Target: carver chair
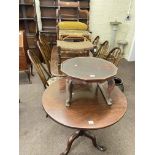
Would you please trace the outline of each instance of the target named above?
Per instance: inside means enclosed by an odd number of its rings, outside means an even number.
[[[98,36],[96,36],[92,42],[92,44],[94,45],[94,49],[90,52],[94,55],[92,56],[95,56],[98,50],[99,45],[99,41],[100,37]]]
[[[119,63],[122,58],[122,53],[120,48],[118,47],[116,47],[112,49],[109,53],[105,59],[111,62],[116,66],[118,66]],[[119,87],[122,92],[124,92],[124,87],[123,80],[120,78],[116,76],[114,77],[115,85]]]
[[[92,42],[94,46],[98,46],[100,37],[98,36],[96,36]]]
[[[109,43],[110,42],[106,41],[105,42],[101,44],[99,48],[96,52],[96,54],[94,51],[94,56],[105,59],[106,58],[108,54]]]
[[[114,47],[116,48],[113,48],[105,58],[107,60],[111,62],[116,66],[118,66],[119,63],[122,58],[122,53],[120,48],[118,47]]]

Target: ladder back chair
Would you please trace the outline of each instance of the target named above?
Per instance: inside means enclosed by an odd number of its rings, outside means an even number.
[[[118,47],[116,47],[112,49],[109,53],[105,59],[108,61],[112,62],[114,65],[118,66],[119,62],[120,61],[122,57],[122,53],[120,48]]]
[[[105,59],[106,58],[108,54],[109,42],[108,41],[104,41],[106,42],[102,43],[96,53],[96,57],[97,57]]]

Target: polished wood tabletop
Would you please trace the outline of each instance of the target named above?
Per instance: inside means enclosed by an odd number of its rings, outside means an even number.
[[[115,123],[121,119],[125,113],[127,109],[127,102],[126,98],[122,92],[116,86],[112,92],[111,97],[113,101],[113,103],[111,106],[107,105],[105,100],[99,91],[97,94],[95,91],[95,85],[91,84],[87,85],[79,85],[74,92],[72,101],[73,103],[70,107],[66,107],[65,105],[66,99],[66,79],[64,78],[59,80],[58,80],[52,84],[47,88],[43,94],[42,99],[42,103],[45,110],[50,117],[57,122],[65,126],[78,129],[95,129],[104,128],[111,125]]]
[[[115,65],[110,62],[100,58],[92,57],[76,57],[74,58],[65,60],[61,65],[61,71],[68,75],[70,77],[71,77],[87,81],[91,81],[104,80],[114,76],[117,74],[117,69],[118,69]]]

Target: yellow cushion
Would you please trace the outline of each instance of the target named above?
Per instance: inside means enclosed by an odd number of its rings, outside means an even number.
[[[63,21],[65,22],[60,22],[58,23],[59,29],[66,29],[79,30],[87,30],[87,28],[88,28],[86,24],[81,22],[77,22]]]

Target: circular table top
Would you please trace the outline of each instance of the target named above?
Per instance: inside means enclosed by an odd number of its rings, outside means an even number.
[[[81,80],[90,81],[104,80],[114,76],[117,74],[117,69],[118,69],[115,65],[110,62],[100,58],[90,57],[76,57],[74,58],[68,59],[61,64],[61,71],[68,75],[69,76],[73,78],[76,78]]]
[[[110,106],[107,105],[99,90],[97,97],[94,92],[94,91],[96,87],[91,86],[94,84],[88,86],[84,88],[84,86],[78,87],[72,91],[74,92],[71,106],[66,108],[65,104],[66,100],[66,79],[60,79],[48,87],[43,94],[42,99],[42,103],[45,110],[52,119],[56,121],[56,122],[68,127],[79,129],[95,129],[104,128],[111,125],[115,123],[121,119],[125,113],[127,109],[127,102],[126,98],[122,92],[116,86],[112,92],[111,97],[114,103]]]

